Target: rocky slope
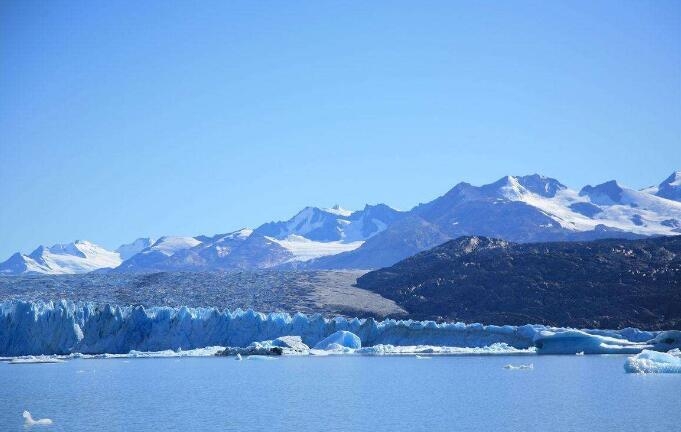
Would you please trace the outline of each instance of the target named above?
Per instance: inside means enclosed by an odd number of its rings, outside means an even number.
[[[537,323],[550,325],[595,328],[620,328],[630,326],[645,329],[681,329],[681,237],[665,237],[636,240],[600,240],[588,242],[515,243],[483,237],[468,236],[453,240],[404,260],[392,266],[368,273],[358,278],[357,285],[393,300],[416,318],[444,319],[497,324]]]

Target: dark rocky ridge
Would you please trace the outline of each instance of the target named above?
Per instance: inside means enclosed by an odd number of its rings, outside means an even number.
[[[538,323],[549,325],[597,328],[621,328],[629,326],[644,329],[681,329],[681,236],[628,240],[611,239],[585,242],[513,243],[490,238],[469,236],[455,239],[406,259],[392,266],[365,274],[358,279],[357,285],[393,300],[408,311],[411,317],[421,319],[441,319],[492,324],[515,324]]]

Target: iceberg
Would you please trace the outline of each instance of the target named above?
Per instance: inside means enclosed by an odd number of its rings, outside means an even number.
[[[316,344],[314,348],[320,350],[336,350],[346,348],[357,350],[362,347],[361,340],[356,334],[348,331],[340,330],[328,336]]]
[[[644,342],[634,342],[624,339],[596,334],[591,334],[581,330],[567,329],[569,330],[557,331],[544,330],[539,332],[534,342],[538,354],[576,354],[580,353],[589,354],[632,354],[641,352],[642,350],[652,348],[651,344]]]
[[[534,369],[534,367],[533,363],[528,363],[530,364],[522,364],[516,365],[512,364],[508,364],[504,366],[504,369],[511,370],[530,370]]]
[[[245,347],[229,347],[215,354],[222,356],[237,356],[240,358],[243,356],[265,356],[294,355],[309,354],[309,347],[303,343],[300,336],[285,336],[274,339],[260,342],[254,342]]]
[[[31,356],[17,357],[9,359],[8,362],[10,364],[32,364],[55,363],[63,363],[65,360],[52,356],[41,355],[39,356]]]
[[[35,426],[48,426],[53,424],[52,420],[48,418],[40,419],[34,419],[29,411],[25,410],[22,415],[24,419],[24,424],[26,427]]]
[[[418,357],[423,354],[452,356],[453,355],[532,355],[536,353],[535,348],[519,349],[504,343],[497,343],[484,347],[463,347],[441,346],[422,345],[414,346],[402,346],[386,345],[380,344],[355,350],[354,353],[364,355],[415,355]]]
[[[588,354],[617,353],[635,354],[645,349],[665,351],[681,346],[681,331],[643,332],[635,329],[613,330],[581,330],[554,328],[539,325],[505,326],[391,319],[325,318],[317,314],[313,315],[278,313],[263,314],[250,310],[220,310],[213,308],[119,306],[72,302],[64,300],[56,302],[29,302],[16,300],[0,303],[0,356],[58,355],[63,356],[151,356],[212,355],[229,347],[244,348],[256,342],[267,348],[298,351],[304,346],[318,348],[308,353],[319,355],[337,350],[362,354],[463,354],[528,353],[551,354],[584,352]]]
[[[662,352],[648,350],[644,350],[640,353],[627,359],[623,367],[627,373],[681,373],[681,351],[677,348],[666,353]]]

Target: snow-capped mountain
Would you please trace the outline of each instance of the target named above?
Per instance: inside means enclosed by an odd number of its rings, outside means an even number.
[[[171,236],[165,236],[160,238],[150,246],[141,250],[141,251],[121,263],[115,270],[120,271],[159,271],[159,266],[163,266],[163,263],[178,252],[200,245],[201,241],[193,237]]]
[[[120,265],[122,261],[119,254],[92,243],[78,240],[72,243],[58,244],[49,247],[40,246],[28,255],[16,253],[6,261],[0,265],[0,274],[10,275],[21,274],[64,274],[83,273],[106,268],[114,268]]]
[[[363,210],[353,211],[346,210],[337,205],[331,208],[306,207],[292,218],[286,221],[272,222],[262,225],[254,231],[254,235],[262,235],[268,240],[277,244],[293,255],[286,262],[303,262],[316,258],[350,251],[358,248],[368,239],[377,234],[402,217],[404,213],[394,209],[384,204],[366,205]]]
[[[331,208],[306,207],[289,220],[285,221],[267,223],[253,230],[245,228],[234,232],[212,236],[195,236],[190,243],[184,244],[164,256],[156,251],[158,244],[148,248],[123,263],[114,271],[121,272],[232,270],[260,268],[268,268],[284,265],[295,265],[313,259],[354,250],[362,245],[365,240],[382,231],[401,217],[402,213],[383,204],[368,205],[362,210],[352,212],[336,206]]]
[[[417,206],[409,212],[406,218],[368,240],[356,250],[312,261],[307,266],[313,268],[373,268],[387,266],[416,253],[435,246],[449,239],[465,235],[479,235],[519,242],[534,242],[564,240],[583,240],[601,238],[632,238],[657,235],[681,235],[681,203],[651,193],[626,188],[613,181],[594,186],[587,186],[578,192],[567,187],[554,179],[535,174],[528,176],[507,176],[493,183],[477,187],[461,182],[444,195],[428,203]],[[662,183],[672,187],[678,176],[674,175]]]
[[[677,201],[681,201],[681,171],[677,171],[673,173],[666,179],[657,186],[653,186],[643,190],[646,192],[653,194],[659,197]]]
[[[363,241],[383,230],[390,224],[399,218],[402,213],[383,204],[372,206],[367,204],[363,210],[353,212],[341,208],[337,205],[331,208],[306,207],[292,218],[287,221],[272,222],[262,225],[255,230],[256,233],[276,239],[283,240],[291,236],[303,237],[308,240],[319,242],[342,242],[347,243]]]
[[[168,250],[163,255],[156,244],[137,255],[126,261],[114,271],[119,272],[195,271],[232,270],[272,267],[292,258],[292,254],[282,247],[260,235],[254,234],[253,230],[245,228],[234,232],[212,236],[199,236],[192,238],[185,238],[185,243],[174,240],[175,247],[172,251]]]
[[[41,247],[29,255],[17,253],[0,265],[0,274],[45,273],[56,274],[84,272],[115,267],[116,272],[196,271],[278,268],[326,268],[331,269],[384,267],[453,238],[466,235],[484,236],[518,242],[566,241],[605,238],[635,238],[649,236],[681,234],[681,172],[676,172],[656,186],[637,191],[623,186],[614,180],[594,186],[586,186],[576,192],[555,179],[539,175],[507,176],[481,187],[462,182],[438,198],[407,211],[398,211],[383,204],[365,206],[362,210],[350,211],[337,206],[330,208],[306,207],[288,220],[266,223],[253,230],[246,228],[225,234],[190,237],[165,236],[157,240],[143,237],[112,252],[87,242]]]

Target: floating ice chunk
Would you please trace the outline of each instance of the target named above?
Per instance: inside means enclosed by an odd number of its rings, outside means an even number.
[[[322,350],[343,351],[343,348],[356,349],[361,348],[361,339],[355,334],[348,331],[340,330],[328,336],[316,344],[314,348]]]
[[[531,364],[520,364],[518,365],[508,364],[504,366],[504,369],[511,370],[530,370],[534,368],[533,363],[529,363]]]
[[[34,419],[29,411],[25,410],[22,415],[24,419],[24,422],[25,426],[45,426],[52,425],[53,421],[52,420],[48,418],[40,419]]]
[[[302,338],[299,336],[283,336],[270,341],[273,346],[284,348],[285,350],[289,350],[299,352],[304,352],[309,351],[309,347],[304,343],[302,342]]]
[[[218,346],[207,346],[209,347],[184,350],[180,349],[176,351],[174,350],[150,351],[142,351],[132,350],[126,354],[113,354],[91,355],[81,355],[82,358],[158,358],[181,357],[200,357],[213,356],[224,349],[224,347]]]
[[[52,363],[63,363],[65,361],[55,356],[39,355],[41,356],[26,356],[11,358],[7,363],[14,364],[29,364]]]
[[[432,357],[417,355],[414,357],[419,360],[428,360],[432,358]]]
[[[241,361],[242,359],[242,357],[240,353],[237,353],[235,357],[235,360]]]
[[[309,347],[303,343],[300,336],[283,336],[275,339],[252,343],[246,347],[228,347],[216,354],[222,356],[242,355],[246,356],[259,355],[275,356],[284,355],[297,355],[309,353]]]
[[[623,367],[627,373],[681,373],[681,351],[675,349],[666,353],[655,351],[645,350],[638,354],[627,359]]]
[[[579,351],[581,352],[577,352],[575,355],[579,356],[583,356],[585,355],[584,351]]]
[[[277,358],[276,357],[265,355],[250,355],[246,357],[248,361],[249,360],[257,360],[259,361],[264,360],[274,360]]]
[[[353,351],[358,354],[371,355],[412,355],[417,354],[450,355],[512,355],[535,354],[535,348],[521,349],[515,348],[503,343],[496,343],[489,346],[483,347],[463,347],[441,346],[424,345],[410,346],[396,346],[387,344],[385,345],[381,344],[363,348]]]
[[[633,342],[624,339],[620,339],[612,337],[590,334],[583,331],[569,329],[571,330],[550,331],[546,330],[542,331],[536,336],[534,341],[538,354],[574,354],[581,352],[588,354],[634,354],[639,352],[644,349],[653,347],[647,343]]]

